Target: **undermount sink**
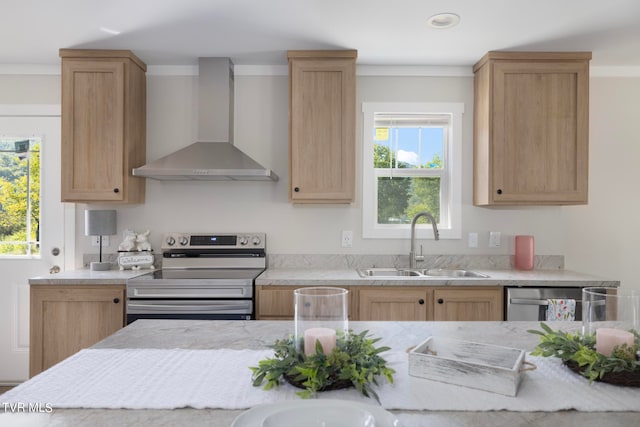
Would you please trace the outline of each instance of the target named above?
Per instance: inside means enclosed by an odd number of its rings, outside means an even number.
[[[414,270],[410,270],[391,268],[369,268],[367,269],[357,269],[358,274],[362,277],[396,277],[417,276],[421,276],[420,272]]]
[[[487,275],[473,271],[461,269],[451,269],[441,268],[416,270],[412,269],[392,268],[366,268],[364,269],[356,269],[357,273],[362,277],[366,278],[371,277],[398,277],[417,278],[440,277],[485,278],[489,277]]]
[[[490,277],[484,274],[473,271],[461,269],[448,269],[439,268],[433,269],[422,270],[421,273],[426,276],[452,277],[460,277],[481,278],[485,278]]]

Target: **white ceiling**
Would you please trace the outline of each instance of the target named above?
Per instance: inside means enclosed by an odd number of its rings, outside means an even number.
[[[592,66],[640,66],[640,0],[2,0],[0,8],[0,64],[59,64],[58,48],[130,49],[149,65],[193,65],[199,57],[230,57],[238,65],[286,65],[286,51],[294,49],[358,49],[358,65],[439,65],[462,66],[471,65],[489,50],[514,50],[593,51]],[[460,25],[448,30],[430,28],[426,22],[432,14],[451,11],[461,16]],[[119,31],[118,35],[109,34],[100,28]]]

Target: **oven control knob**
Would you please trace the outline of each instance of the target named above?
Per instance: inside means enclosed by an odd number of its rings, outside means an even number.
[[[188,240],[187,237],[183,236],[181,236],[179,240],[179,244],[182,246],[186,246],[188,244]]]
[[[240,245],[245,246],[248,244],[249,240],[247,236],[241,236],[239,240]]]
[[[260,245],[261,241],[259,237],[258,236],[254,236],[252,240],[252,244],[255,246],[256,246]]]
[[[169,246],[173,246],[175,243],[175,238],[171,236],[169,236],[166,240],[167,245]]]

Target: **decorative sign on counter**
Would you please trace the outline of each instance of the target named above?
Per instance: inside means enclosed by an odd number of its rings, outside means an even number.
[[[133,270],[146,269],[155,269],[154,264],[154,254],[147,252],[121,252],[118,256],[118,263],[120,270],[124,270],[129,268]]]
[[[130,229],[123,231],[123,240],[118,247],[118,265],[120,270],[124,270],[129,268],[133,270],[146,269],[155,269],[154,262],[154,256],[148,238],[150,234],[150,230],[140,233]]]

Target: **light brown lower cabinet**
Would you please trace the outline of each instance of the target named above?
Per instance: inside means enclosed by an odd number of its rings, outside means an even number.
[[[434,303],[433,320],[438,321],[499,321],[503,320],[503,292],[501,287],[451,287],[447,288],[438,288],[434,289]]]
[[[503,320],[503,294],[502,287],[463,287],[391,286],[355,286],[349,288],[349,316],[350,320],[371,321],[425,321],[429,320],[484,321]],[[256,286],[256,319],[261,320],[289,320],[294,318],[293,291],[300,286]]]
[[[367,321],[382,321],[389,320],[400,321],[429,320],[432,316],[432,297],[433,293],[431,289],[423,287],[374,287],[370,288],[362,288],[358,289],[358,320]]]
[[[298,288],[297,286],[256,286],[256,296],[255,300],[256,308],[256,320],[290,320],[294,318],[294,290]]]
[[[29,375],[32,377],[82,349],[89,347],[125,326],[125,285],[93,285],[89,286],[69,285],[30,285],[30,358]]]
[[[288,285],[284,286],[276,285],[256,285],[255,309],[257,320],[290,320],[294,319],[294,290],[305,286]],[[348,298],[348,315],[350,320],[356,320],[355,315],[357,312],[354,304],[353,289],[348,287],[342,287],[349,291]]]

